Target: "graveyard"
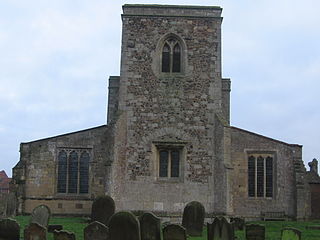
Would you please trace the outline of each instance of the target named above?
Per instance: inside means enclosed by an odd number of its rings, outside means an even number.
[[[0,240],[17,240],[21,239],[30,240],[34,239],[41,240],[105,240],[236,240],[316,240],[320,239],[320,220],[310,221],[245,221],[245,219],[239,217],[221,216],[210,216],[206,215],[205,209],[201,203],[193,201],[186,205],[179,219],[163,219],[150,212],[143,212],[135,213],[128,211],[116,211],[116,207],[112,198],[108,196],[100,196],[93,202],[92,207],[91,216],[80,217],[52,216],[50,209],[45,205],[39,205],[33,210],[31,215],[15,216],[14,211],[10,214],[4,215],[0,218]]]

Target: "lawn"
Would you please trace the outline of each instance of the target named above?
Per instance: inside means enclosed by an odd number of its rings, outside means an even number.
[[[272,221],[268,222],[249,222],[252,223],[256,223],[261,224],[266,226],[266,240],[280,240],[281,232],[282,227],[293,227],[300,230],[302,233],[302,240],[320,240],[320,230],[312,230],[306,229],[306,226],[316,225],[320,225],[320,221],[305,222],[283,221]],[[59,224],[63,225],[64,230],[70,231],[75,233],[77,240],[83,240],[83,230],[87,224],[87,219],[81,218],[63,218],[55,217],[50,219],[50,224]],[[28,224],[30,217],[28,216],[17,216],[15,219],[19,222],[21,229],[21,239],[23,239],[23,231],[24,227]],[[237,240],[245,240],[245,231],[236,231]],[[203,237],[188,237],[188,240],[206,240],[206,230],[204,228]],[[49,233],[48,236],[48,240],[53,240],[53,234]]]

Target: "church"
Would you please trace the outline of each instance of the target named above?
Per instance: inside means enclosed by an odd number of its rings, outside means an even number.
[[[160,216],[181,216],[184,206],[191,201],[198,201],[203,204],[208,216],[218,214],[243,217],[249,219],[258,219],[266,212],[280,212],[290,219],[307,219],[311,214],[310,188],[306,177],[307,173],[302,158],[302,146],[283,142],[235,127],[230,125],[230,101],[231,79],[222,77],[221,64],[221,40],[222,8],[209,6],[190,6],[126,4],[123,8],[120,76],[110,76],[108,89],[107,124],[93,128],[24,143],[20,147],[20,160],[13,169],[13,186],[18,200],[17,211],[21,214],[31,213],[33,208],[40,204],[49,206],[53,214],[90,215],[92,200],[99,195],[109,195],[115,200],[116,210],[151,211]]]

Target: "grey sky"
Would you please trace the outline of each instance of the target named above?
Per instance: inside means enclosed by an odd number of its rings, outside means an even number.
[[[19,143],[30,141],[105,124],[106,120],[107,80],[109,75],[119,75],[121,32],[121,6],[126,3],[142,3],[204,5],[214,5],[223,7],[223,77],[229,77],[232,81],[231,102],[232,100],[231,119],[232,125],[283,141],[304,145],[303,156],[305,163],[319,157],[320,133],[318,124],[320,120],[320,107],[318,93],[320,86],[320,13],[320,1],[314,0],[297,1],[293,0],[242,0],[214,0],[190,1],[186,0],[158,1],[116,1],[94,0],[89,1],[49,0],[35,1],[4,0],[0,2],[0,134],[1,168],[11,175],[11,168],[19,161]]]

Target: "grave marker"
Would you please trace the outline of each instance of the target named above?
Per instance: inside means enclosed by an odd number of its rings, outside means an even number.
[[[42,226],[37,223],[30,223],[24,230],[24,240],[46,240],[46,232],[47,232],[46,228]]]
[[[84,229],[84,240],[108,240],[109,238],[109,232],[108,227],[101,223],[97,221],[95,221],[91,223]]]
[[[46,228],[48,228],[48,225],[51,213],[49,207],[48,207],[45,205],[40,205],[33,209],[31,216],[30,223],[37,223],[42,226]]]
[[[161,223],[160,225],[161,220],[153,214],[149,212],[146,212],[139,217],[140,224],[141,240],[161,240]]]
[[[202,236],[203,227],[205,215],[205,209],[203,205],[199,202],[195,201],[191,201],[193,202],[188,203],[184,209],[183,216],[182,225],[190,236]]]
[[[7,218],[0,220],[0,239],[3,240],[19,240],[20,234],[20,228],[19,224],[15,220]]]
[[[246,225],[246,239],[249,240],[265,240],[265,226],[256,224],[249,224],[251,225]]]
[[[109,196],[98,196],[94,201],[92,205],[91,216],[91,221],[97,221],[102,223],[107,226],[108,226],[108,222],[110,218],[115,212],[115,204],[113,199]]]
[[[283,228],[281,232],[281,240],[301,240],[301,233],[298,229],[292,228]]]
[[[187,239],[186,235],[186,231],[185,228],[177,224],[168,224],[163,230],[163,240],[185,240]]]
[[[109,225],[109,234],[110,240],[140,240],[140,229],[139,222],[134,215],[130,212],[121,211],[121,212],[116,213],[110,218]]]
[[[53,232],[54,240],[76,240],[75,235],[76,234],[67,231],[61,230],[63,231],[56,231],[56,230]]]

